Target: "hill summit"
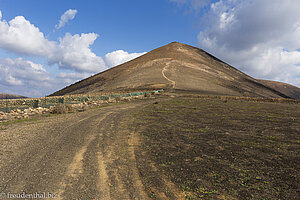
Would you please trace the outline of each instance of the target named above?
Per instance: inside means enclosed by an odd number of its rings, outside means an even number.
[[[101,92],[124,91],[129,91],[155,89],[166,89],[190,91],[196,92],[201,94],[218,95],[244,96],[255,97],[269,97],[274,98],[287,96],[278,91],[263,84],[259,81],[245,74],[208,53],[198,48],[176,42],[164,46],[153,50],[146,54],[128,62],[112,68],[88,78],[80,81],[54,93],[51,96],[71,94],[79,94]]]

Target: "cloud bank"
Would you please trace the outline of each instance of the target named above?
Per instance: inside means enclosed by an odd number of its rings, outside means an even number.
[[[45,56],[49,54],[55,50],[56,46],[55,42],[49,41],[45,38],[43,33],[36,27],[28,21],[22,16],[18,16],[8,22],[2,19],[2,14],[0,10],[0,48],[16,53],[29,55],[40,56]]]
[[[45,58],[50,66],[56,65],[61,69],[67,70],[71,72],[61,72],[53,77],[46,70],[43,65],[21,58],[14,59],[6,58],[0,58],[0,89],[8,93],[14,87],[15,93],[22,94],[28,96],[42,96],[50,92],[52,92],[65,86],[104,70],[135,58],[145,53],[130,53],[120,50],[109,53],[104,56],[105,59],[96,55],[90,48],[99,36],[97,33],[84,33],[71,35],[70,33],[67,33],[56,41],[51,41],[47,39],[41,31],[22,16],[18,16],[8,22],[2,19],[2,14],[0,10],[0,48],[21,56],[25,55]],[[62,17],[58,26],[60,28],[69,20],[73,19],[78,11],[69,9]]]
[[[94,33],[89,33],[87,34],[83,33],[80,35],[76,34],[72,36],[70,33],[66,33],[64,37],[59,39],[59,43],[54,51],[50,53],[47,57],[49,61],[49,64],[58,64],[59,67],[67,69],[75,70],[79,72],[98,72],[107,69],[103,60],[101,57],[96,56],[96,54],[91,51],[90,47],[98,37],[98,35]]]
[[[26,95],[37,95],[42,96],[44,91],[41,91],[41,88],[45,89],[50,88],[51,90],[52,81],[49,74],[46,70],[41,64],[37,64],[30,61],[23,60],[22,58],[12,59],[8,58],[4,59],[0,58],[0,85],[2,85],[1,90],[8,93],[13,86],[15,92]]]
[[[109,53],[105,56],[105,61],[90,50],[90,46],[92,46],[99,35],[95,33],[85,33],[72,35],[67,32],[63,38],[59,38],[58,42],[54,41],[50,41],[46,39],[41,31],[22,16],[18,16],[8,22],[1,19],[1,11],[0,13],[0,48],[19,54],[46,57],[50,65],[56,64],[61,68],[73,70],[80,72],[88,72],[93,73],[102,71],[110,67],[126,62],[139,56],[145,53],[130,53],[120,50]]]
[[[17,54],[22,54],[32,56],[38,56],[47,58],[50,64],[58,64],[59,67],[78,71],[79,72],[98,72],[107,69],[102,58],[97,56],[91,51],[90,47],[98,37],[98,35],[94,33],[90,33],[78,35],[78,34],[73,35],[66,33],[64,37],[59,39],[59,42],[47,40],[41,31],[22,16],[18,16],[8,22],[1,19],[1,11],[0,14],[0,48],[4,49]]]
[[[199,46],[227,62],[247,73],[257,78],[269,79],[287,82],[300,86],[300,14],[299,10],[300,6],[300,1],[294,0],[288,0],[284,1],[278,0],[235,0],[225,1],[221,0],[217,2],[210,4],[210,10],[202,18],[202,24],[205,24],[205,29],[199,33],[198,38]]]
[[[62,28],[67,22],[74,19],[77,13],[77,10],[75,9],[70,9],[66,11],[61,17],[59,21],[59,24],[56,25],[55,28],[58,29]]]

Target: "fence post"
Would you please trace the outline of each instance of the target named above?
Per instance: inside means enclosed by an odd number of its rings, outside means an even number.
[[[47,99],[45,95],[45,107],[47,107]]]

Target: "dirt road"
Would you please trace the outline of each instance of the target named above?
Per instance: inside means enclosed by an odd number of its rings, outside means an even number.
[[[14,199],[17,194],[56,197],[55,199],[103,199],[107,200],[112,199],[148,199],[141,181],[136,164],[134,153],[134,147],[137,143],[138,139],[132,132],[128,124],[132,118],[131,113],[140,107],[152,102],[151,100],[145,100],[95,109],[80,113],[76,113],[47,117],[34,121],[13,124],[8,126],[1,126],[0,133],[0,198],[5,199]]]

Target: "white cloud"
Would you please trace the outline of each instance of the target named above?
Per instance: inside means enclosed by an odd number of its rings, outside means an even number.
[[[92,73],[88,73],[70,72],[71,73],[62,72],[58,74],[52,78],[46,70],[41,64],[37,64],[31,61],[25,60],[21,58],[14,59],[6,58],[7,59],[0,58],[0,87],[2,92],[8,93],[19,94],[30,97],[39,97],[47,95],[66,86],[75,82],[93,75]]]
[[[225,1],[221,0],[210,5],[210,9],[203,18],[203,22],[206,26],[206,29],[200,32],[198,36],[199,46],[236,67],[257,78],[264,78],[288,82],[300,86],[300,71],[299,67],[300,61],[300,52],[297,50],[300,49],[300,1],[294,0],[288,0],[284,1],[278,0],[235,0]]]
[[[110,67],[126,62],[143,54],[144,53],[132,53],[130,54],[121,50],[110,53],[105,56],[105,63],[101,57],[100,57],[91,51],[90,47],[99,36],[97,33],[86,33],[71,35],[70,33],[66,33],[64,37],[59,39],[59,42],[51,41],[47,40],[42,32],[22,16],[18,16],[16,17],[8,23],[4,20],[1,20],[2,15],[0,11],[0,47],[15,53],[44,57],[48,59],[50,65],[55,64],[62,68],[74,70],[78,72],[82,72],[93,73],[102,71]],[[71,12],[76,14],[74,10],[72,12],[68,9],[65,16],[69,16]],[[62,19],[70,19],[66,17],[62,17]]]
[[[23,54],[33,56],[39,56],[47,58],[50,64],[57,64],[63,68],[71,69],[82,72],[98,72],[106,69],[105,64],[101,57],[96,56],[96,54],[91,51],[90,47],[98,37],[98,35],[94,33],[90,33],[78,35],[79,34],[72,35],[68,33],[57,42],[47,40],[42,32],[22,16],[18,16],[16,17],[8,23],[4,20],[1,20],[2,15],[0,12],[0,48],[2,48],[17,54]]]
[[[39,56],[48,60],[49,65],[57,64],[60,69],[67,69],[73,71],[69,73],[61,72],[55,78],[51,78],[50,75],[43,66],[21,58],[13,59],[8,58],[4,59],[0,58],[0,87],[3,92],[21,94],[27,96],[43,96],[77,81],[116,65],[121,64],[137,57],[145,53],[128,53],[122,50],[115,51],[106,55],[104,60],[91,51],[90,47],[99,36],[95,33],[85,33],[72,35],[67,32],[64,37],[60,38],[58,42],[54,41],[50,41],[46,39],[41,31],[22,16],[18,16],[8,22],[2,19],[2,14],[0,10],[0,48],[1,48],[16,54],[32,56]]]
[[[31,81],[46,81],[50,80],[50,78],[48,72],[44,69],[42,65],[34,63],[30,61],[26,61],[21,58],[14,59],[14,60],[9,58],[5,59],[0,58],[0,80],[2,84],[11,85],[20,85],[28,83]]]
[[[58,25],[55,26],[56,29],[60,29],[61,28],[69,21],[74,19],[76,14],[77,14],[77,10],[73,9],[70,9],[66,11],[61,17]]]
[[[145,54],[147,52],[139,53],[129,53],[125,51],[121,50],[118,50],[114,51],[105,55],[104,60],[106,64],[109,68],[112,67],[116,66],[131,60],[136,58]]]
[[[45,38],[43,33],[36,27],[27,20],[22,16],[18,16],[8,22],[2,19],[2,15],[0,10],[0,48],[2,48],[13,52],[18,53],[37,56],[45,56],[55,49],[55,42],[49,41]]]
[[[35,95],[42,96],[54,85],[51,79],[49,74],[42,65],[34,63],[30,61],[24,60],[21,58],[14,59],[6,58],[7,59],[0,58],[0,82],[1,90],[8,93],[22,94],[24,95],[33,96]]]
[[[49,62],[50,64],[57,63],[60,67],[75,70],[79,72],[98,72],[102,71],[106,69],[105,63],[101,57],[96,56],[96,54],[91,51],[90,47],[94,42],[97,39],[98,35],[94,33],[90,33],[86,34],[83,33],[80,35],[77,34],[73,35],[66,33],[64,37],[60,39],[59,44],[57,49],[48,56]]]

